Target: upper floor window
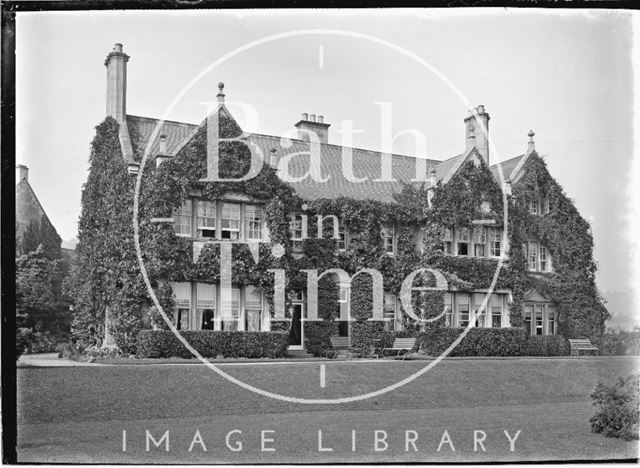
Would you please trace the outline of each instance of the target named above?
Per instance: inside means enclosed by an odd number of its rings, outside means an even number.
[[[381,230],[381,235],[383,242],[383,248],[384,252],[391,254],[395,254],[395,230],[393,226],[389,227],[383,227]]]
[[[290,216],[289,228],[290,232],[290,237],[292,242],[292,246],[294,250],[301,250],[303,246],[303,222],[300,213],[292,213]]]
[[[184,236],[191,236],[192,210],[192,199],[188,199],[183,201],[181,206],[173,211],[174,227],[174,231],[177,235]]]
[[[198,237],[203,237],[216,238],[216,216],[217,210],[215,201],[210,201],[198,200],[197,217],[197,223],[196,225]]]
[[[444,233],[444,253],[447,254],[452,254],[453,252],[453,229],[449,228],[445,228]]]
[[[479,257],[484,257],[485,255],[486,235],[486,231],[484,226],[474,226],[474,256]]]
[[[469,229],[465,227],[460,228],[456,229],[458,235],[457,242],[457,255],[461,255],[464,256],[469,255]]]
[[[490,255],[494,257],[500,257],[501,253],[502,233],[501,228],[490,228],[490,242],[489,246],[490,250]]]
[[[545,196],[537,195],[538,196],[533,196],[528,199],[528,210],[530,214],[537,215],[543,215],[549,213],[550,209],[549,199]]]
[[[338,249],[342,251],[346,250],[347,246],[347,230],[345,225],[343,221],[339,224],[338,235],[339,238],[337,242],[338,244]]]
[[[260,206],[244,203],[230,203],[218,200],[196,200],[194,206],[196,210],[195,217],[192,216],[192,200],[186,200],[182,206],[173,212],[174,230],[178,235],[191,237],[194,231],[197,238],[227,240],[232,241],[245,240],[265,240],[268,236],[265,222],[264,209]]]
[[[245,236],[247,240],[263,240],[264,209],[251,205],[247,205],[245,209]]]
[[[523,252],[527,261],[527,267],[528,271],[533,271],[548,272],[552,271],[551,264],[551,258],[547,248],[537,242],[528,242],[523,245]]]
[[[240,236],[240,205],[232,203],[222,203],[221,226],[221,239],[239,240]]]

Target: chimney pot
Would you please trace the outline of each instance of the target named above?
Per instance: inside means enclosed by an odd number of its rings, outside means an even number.
[[[27,166],[21,164],[17,166],[19,172],[18,181],[20,181],[23,179],[24,179],[28,181],[28,172],[29,170]]]
[[[315,114],[310,114],[309,119],[312,122],[316,122],[316,118]]]
[[[120,43],[115,43],[113,51],[116,52],[122,53],[123,51],[123,45]]]
[[[485,112],[485,110],[484,105],[479,105],[477,108],[477,112],[480,114],[484,114]]]
[[[307,121],[308,121],[308,113],[302,113],[302,120]]]
[[[535,149],[535,143],[533,138],[535,134],[531,129],[528,133],[529,141],[528,139],[528,144],[527,153],[530,153],[534,151]]]
[[[319,123],[323,123],[323,119],[324,119],[323,115],[318,115],[317,118],[317,122]]]

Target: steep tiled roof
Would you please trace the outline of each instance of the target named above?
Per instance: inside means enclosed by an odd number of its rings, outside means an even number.
[[[342,170],[342,146],[328,144],[321,144],[321,158],[322,176],[330,179],[325,182],[317,182],[308,177],[302,182],[292,182],[292,186],[301,197],[307,200],[343,197],[357,199],[369,199],[385,202],[394,202],[393,194],[401,192],[403,183],[408,183],[416,176],[416,157],[392,154],[392,174],[396,182],[373,181],[380,178],[381,152],[357,148],[353,148],[353,173],[355,178],[367,178],[360,183],[346,179]],[[248,139],[260,148],[268,161],[274,148],[277,160],[288,154],[299,152],[307,154],[309,150],[309,143],[291,138],[291,147],[283,148],[280,137],[260,134],[250,134]],[[158,135],[165,134],[168,153],[173,155],[187,142],[197,129],[197,125],[171,121],[164,121]],[[127,120],[135,149],[143,150],[159,120],[155,119],[128,115]],[[435,167],[437,180],[443,180],[449,173],[467,155],[463,153],[445,160],[427,159],[426,186],[430,185],[430,168]],[[298,156],[292,159],[289,165],[292,178],[303,176],[309,169],[308,157]],[[506,178],[510,175],[523,155],[501,162]],[[150,155],[159,153],[159,138],[152,146]],[[499,181],[496,164],[490,168]]]
[[[172,155],[178,147],[184,140],[190,136],[197,126],[192,124],[166,120],[168,121],[164,121],[156,139],[152,145],[150,154],[154,155],[158,153],[160,141],[158,136],[166,134],[167,152]],[[138,151],[143,152],[159,120],[151,118],[137,116],[127,115],[127,123],[134,151]]]
[[[525,155],[520,155],[501,162],[502,169],[505,180],[511,176],[513,171],[524,156]],[[498,170],[498,164],[494,164],[490,168],[496,180],[500,181]]]

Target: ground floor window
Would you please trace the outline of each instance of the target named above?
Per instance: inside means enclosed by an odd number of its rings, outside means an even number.
[[[392,331],[400,329],[398,322],[398,314],[397,316],[398,308],[397,299],[396,295],[389,293],[384,293],[384,318],[387,320],[384,322],[386,331]]]
[[[549,335],[556,334],[557,321],[555,311],[549,303],[525,303],[524,306],[523,317],[524,327],[527,332],[532,335]]]
[[[268,330],[270,323],[262,292],[257,288],[251,285],[241,286],[233,286],[228,297],[223,300],[220,284],[216,284],[196,282],[175,282],[171,284],[173,289],[175,306],[174,323],[179,330],[210,330],[229,331],[242,330],[253,331]]]
[[[475,321],[472,326],[479,328],[500,328],[509,326],[507,310],[507,294],[502,292],[492,294],[487,300],[485,308],[482,307],[486,297],[486,292],[462,293],[464,292],[449,292],[444,295],[445,319],[445,326],[456,327],[467,327],[472,318],[472,314],[475,313]]]

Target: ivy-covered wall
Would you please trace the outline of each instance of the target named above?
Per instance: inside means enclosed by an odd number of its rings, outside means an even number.
[[[206,126],[201,126],[191,141],[175,157],[156,168],[152,159],[144,170],[140,204],[140,232],[144,259],[151,279],[167,312],[172,310],[171,291],[165,281],[218,281],[219,272],[219,245],[205,245],[196,263],[192,263],[192,241],[175,236],[172,225],[149,223],[151,217],[170,217],[173,210],[193,194],[213,200],[228,192],[240,193],[265,204],[271,243],[285,246],[285,255],[273,259],[269,243],[260,245],[260,261],[255,264],[246,245],[233,245],[233,282],[258,286],[272,304],[273,275],[266,270],[280,267],[287,272],[287,288],[305,286],[301,269],[342,268],[351,275],[362,268],[375,268],[383,274],[385,290],[397,295],[405,276],[420,267],[442,270],[450,284],[462,292],[490,286],[498,260],[454,257],[443,254],[442,229],[451,226],[471,226],[474,219],[494,218],[499,226],[503,219],[502,191],[485,163],[466,162],[447,184],[436,186],[430,209],[424,187],[406,186],[393,203],[342,198],[308,201],[309,233],[315,233],[314,214],[335,214],[348,229],[348,248],[340,252],[325,222],[326,238],[305,240],[301,257],[293,254],[289,231],[289,214],[301,211],[303,200],[285,183],[278,178],[274,169],[265,165],[257,177],[245,182],[211,183],[201,181],[206,175]],[[132,214],[134,177],[129,176],[120,151],[117,122],[109,117],[98,128],[92,146],[89,177],[83,191],[75,285],[76,305],[73,329],[75,340],[85,345],[102,343],[105,306],[110,306],[115,341],[123,350],[134,350],[137,331],[148,326],[143,319],[143,309],[149,302],[138,271],[133,245]],[[512,327],[522,325],[522,298],[527,289],[536,288],[553,299],[559,314],[560,333],[570,336],[591,336],[600,332],[607,314],[595,287],[590,228],[548,173],[543,160],[534,154],[528,160],[525,176],[517,182],[509,208],[511,257],[500,273],[496,287],[514,291],[510,310]],[[365,322],[371,315],[371,281],[366,274],[357,276],[352,287],[351,332],[356,345],[359,339],[383,333],[382,323]],[[337,290],[330,280],[321,283],[319,316],[325,321],[304,325],[309,348],[316,352],[338,328],[332,319],[338,315]],[[541,278],[526,274],[521,242],[532,235],[549,246],[556,271]],[[239,142],[221,142],[221,176],[237,177],[248,172],[250,157],[248,149]],[[438,291],[423,295],[413,294],[414,309],[425,318],[435,317],[443,311],[443,293]],[[547,216],[532,217],[526,212],[525,198],[536,190],[548,193],[553,209]],[[379,228],[389,225],[396,226],[397,250],[395,256],[385,255]],[[242,131],[226,113],[220,115],[220,137],[237,137]],[[415,249],[415,233],[421,226],[425,232],[421,254]],[[165,326],[152,308],[151,319],[160,329]],[[287,329],[288,322],[273,323],[272,329]],[[425,285],[432,285],[433,279],[428,275],[421,279]],[[443,327],[444,318],[426,326]],[[406,322],[409,331],[418,329],[415,323]]]

